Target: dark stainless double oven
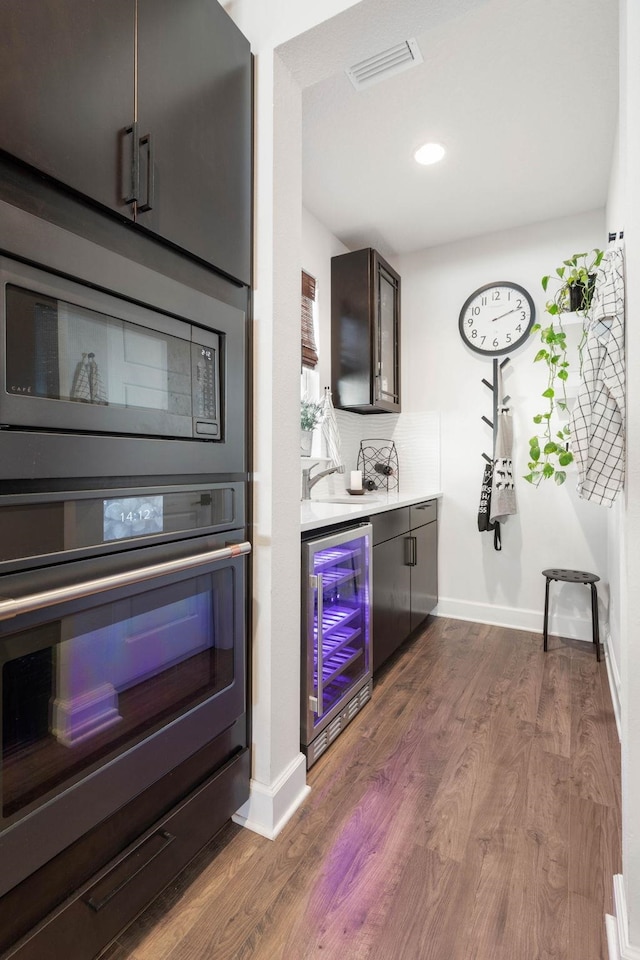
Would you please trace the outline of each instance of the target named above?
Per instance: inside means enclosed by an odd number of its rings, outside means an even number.
[[[247,327],[245,313],[235,304],[183,285],[105,251],[92,257],[88,242],[82,248],[88,267],[73,262],[74,237],[65,256],[55,254],[46,265],[31,257],[0,256],[0,727],[0,955],[92,957],[195,853],[247,797],[249,776],[246,712],[247,525],[246,400]]]

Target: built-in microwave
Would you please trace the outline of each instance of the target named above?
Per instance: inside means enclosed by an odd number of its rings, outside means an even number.
[[[9,257],[0,257],[0,427],[3,445],[12,464],[7,474],[0,467],[0,479],[7,475],[71,476],[97,476],[232,472],[242,468],[244,441],[244,313],[205,294],[188,296],[181,311],[180,296],[174,296],[171,310],[147,300],[141,302]],[[178,449],[165,441],[179,441]],[[223,447],[217,455],[210,448]]]
[[[70,281],[63,282],[38,270],[0,261],[0,274],[3,294],[4,360],[3,366],[4,388],[0,402],[0,420],[6,425],[49,430],[123,434],[141,436],[190,437],[211,441],[221,439],[220,382],[221,334]]]

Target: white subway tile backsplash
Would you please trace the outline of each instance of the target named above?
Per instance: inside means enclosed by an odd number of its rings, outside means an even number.
[[[440,418],[438,413],[429,411],[395,414],[361,415],[338,410],[336,416],[340,434],[343,459],[346,469],[345,474],[333,474],[319,482],[314,489],[312,495],[314,499],[341,494],[348,485],[349,472],[357,468],[358,454],[361,440],[384,439],[394,442],[397,450],[399,466],[399,489],[404,492],[423,489],[440,489]],[[323,469],[322,464],[316,471]]]

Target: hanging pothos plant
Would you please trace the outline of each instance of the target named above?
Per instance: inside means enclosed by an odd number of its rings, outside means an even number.
[[[547,384],[542,396],[546,402],[545,409],[533,417],[534,424],[541,430],[529,440],[529,472],[524,478],[537,487],[542,480],[553,478],[559,486],[566,481],[566,468],[574,459],[569,447],[570,428],[567,422],[559,428],[554,416],[557,411],[566,412],[568,408],[566,388],[570,368],[575,359],[569,357],[566,333],[561,322],[563,314],[571,312],[583,317],[582,334],[577,350],[578,368],[582,370],[582,351],[586,338],[586,319],[591,302],[597,270],[604,255],[603,251],[595,249],[590,253],[575,254],[556,269],[555,274],[543,276],[541,283],[546,293],[551,280],[557,281],[559,286],[553,298],[547,301],[545,309],[552,319],[548,327],[536,322],[530,333],[539,332],[542,345],[533,362],[545,362],[547,369]]]

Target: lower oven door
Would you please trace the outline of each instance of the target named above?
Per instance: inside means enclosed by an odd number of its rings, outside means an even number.
[[[0,896],[229,727],[245,711],[245,565],[250,546],[240,532],[224,534],[224,539],[205,538],[103,557],[5,577],[0,581],[1,753],[0,782]]]

